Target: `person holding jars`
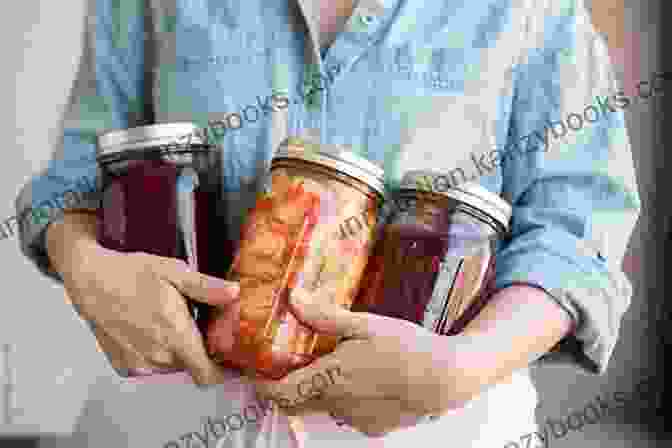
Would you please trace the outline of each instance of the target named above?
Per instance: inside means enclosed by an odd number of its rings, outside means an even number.
[[[615,87],[604,42],[596,36],[584,4],[580,0],[531,2],[482,0],[463,5],[439,1],[424,2],[421,9],[408,0],[237,2],[154,2],[99,0],[89,22],[86,62],[65,123],[60,159],[54,159],[46,173],[71,179],[97,172],[95,163],[67,164],[96,151],[96,133],[148,124],[189,121],[209,129],[219,150],[224,239],[236,245],[244,219],[261,190],[275,151],[288,136],[341,145],[384,170],[386,187],[394,192],[406,172],[428,170],[445,174],[477,151],[505,148],[483,162],[492,167],[469,179],[511,204],[510,230],[498,247],[494,294],[473,320],[456,335],[439,335],[407,320],[350,310],[312,299],[310,292],[296,288],[288,299],[294,316],[304,326],[342,339],[335,350],[278,380],[249,380],[256,392],[219,394],[217,400],[285,399],[298,405],[282,411],[292,419],[261,425],[251,439],[280,446],[289,443],[326,447],[338,444],[407,446],[418,438],[435,437],[456,446],[491,447],[536,430],[533,416],[538,397],[528,375],[531,363],[563,362],[598,375],[606,370],[631,293],[619,266],[640,208],[623,114],[611,100]],[[142,252],[124,253],[101,246],[97,240],[96,194],[44,223],[21,222],[22,250],[44,274],[62,282],[80,315],[92,323],[98,341],[119,372],[187,369],[197,384],[229,382],[237,374],[213,362],[183,297],[210,304],[234,324],[239,310],[239,284],[195,271],[186,261]],[[310,399],[293,400],[298,385],[322,370],[337,368],[343,376]],[[598,97],[605,117],[576,133],[556,131],[568,115],[581,112]],[[41,174],[20,194],[19,211],[52,195],[57,186]],[[133,405],[128,404],[128,432],[133,434]],[[256,98],[273,98],[252,113]],[[229,439],[234,446],[247,446],[243,436]],[[273,438],[268,433],[295,433],[293,438]],[[578,250],[588,240],[595,253]],[[243,127],[236,115],[250,116]]]

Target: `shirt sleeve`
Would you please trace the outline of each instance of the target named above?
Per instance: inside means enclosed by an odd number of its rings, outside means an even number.
[[[98,209],[99,195],[95,148],[97,135],[105,130],[131,127],[140,121],[143,109],[142,88],[144,79],[143,56],[144,48],[144,10],[142,0],[90,0],[85,30],[83,55],[63,121],[61,139],[46,168],[31,179],[21,190],[16,200],[18,231],[21,250],[37,267],[41,272],[58,281],[60,277],[50,265],[45,246],[45,233],[49,224],[62,217],[64,210],[85,210],[94,211]]]
[[[511,233],[498,252],[496,281],[498,289],[517,283],[526,283],[541,288],[574,318],[574,331],[539,362],[571,363],[587,373],[604,373],[616,343],[622,318],[630,304],[632,289],[621,268],[624,252],[641,209],[637,192],[633,163],[623,111],[632,102],[616,84],[604,41],[595,31],[585,8],[580,0],[542,0],[533,3],[523,39],[526,45],[515,71],[513,104],[506,156],[502,161],[503,195],[513,206]]]

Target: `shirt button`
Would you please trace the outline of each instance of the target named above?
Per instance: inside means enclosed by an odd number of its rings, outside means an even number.
[[[365,25],[368,26],[374,23],[375,21],[375,17],[369,15],[365,15],[360,17],[360,21]]]

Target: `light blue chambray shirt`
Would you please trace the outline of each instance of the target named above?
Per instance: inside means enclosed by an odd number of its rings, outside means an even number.
[[[211,127],[222,150],[226,200],[235,205],[229,220],[235,236],[276,147],[288,135],[299,135],[346,146],[383,167],[392,189],[407,170],[424,169],[447,173],[459,166],[490,191],[500,194],[513,205],[511,238],[501,245],[497,261],[497,284],[500,288],[520,281],[542,287],[576,319],[576,329],[566,343],[543,359],[573,363],[588,372],[604,372],[618,337],[621,318],[630,304],[631,286],[619,267],[640,208],[624,117],[604,42],[594,31],[584,6],[574,0],[362,0],[332,45],[321,51],[316,19],[320,10],[310,1],[222,0],[97,0],[89,21],[85,55],[65,122],[63,141],[45,172],[33,178],[17,199],[22,249],[44,273],[58,279],[45,254],[44,230],[59,215],[57,208],[97,208],[97,191],[86,195],[85,201],[57,201],[83,179],[96,177],[95,136],[103,131],[153,123],[188,121]],[[57,197],[47,219],[27,219],[29,207],[39,207]],[[565,120],[573,112],[586,122],[579,130],[577,117]],[[274,94],[287,102],[266,101]]]

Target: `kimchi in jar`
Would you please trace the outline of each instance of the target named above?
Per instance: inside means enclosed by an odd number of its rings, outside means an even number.
[[[300,323],[293,315],[289,301],[292,291],[300,287],[311,300],[328,302],[349,309],[356,295],[372,244],[378,216],[378,208],[384,195],[383,169],[336,145],[322,145],[290,137],[282,143],[273,159],[266,188],[247,218],[241,232],[241,243],[227,279],[240,282],[240,313],[231,338],[230,322],[225,316],[212,320],[208,328],[208,349],[215,360],[243,369],[250,376],[259,375],[278,380],[290,371],[308,364],[319,355],[333,350],[338,342],[336,337],[318,334]]]

